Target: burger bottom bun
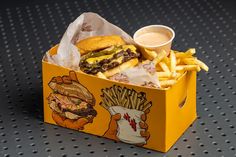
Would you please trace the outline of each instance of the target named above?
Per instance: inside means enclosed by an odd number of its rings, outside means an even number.
[[[76,130],[83,130],[85,125],[88,123],[92,123],[93,116],[89,121],[87,118],[82,118],[84,117],[75,120],[69,119],[64,117],[60,115],[54,111],[52,113],[52,117],[53,119],[56,123],[57,124],[60,126]]]
[[[106,77],[109,77],[121,72],[128,68],[134,67],[134,66],[138,64],[138,62],[139,62],[137,58],[133,59],[132,59],[126,62],[125,62],[118,66],[103,73]]]

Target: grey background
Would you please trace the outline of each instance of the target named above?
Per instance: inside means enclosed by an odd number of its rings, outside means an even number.
[[[187,1],[181,0],[147,1],[131,0],[127,1],[123,0],[108,1],[104,0],[81,0],[59,1],[45,0],[40,1],[30,0],[15,1],[9,0],[0,4],[0,108],[0,156],[8,157],[13,156],[38,156],[67,157],[76,156],[89,157],[95,156],[128,157],[132,156],[149,157],[159,156],[182,157],[197,156],[202,157],[206,156],[215,157],[221,156],[230,157],[236,156],[236,124],[235,120],[236,116],[236,40],[236,6],[235,1],[197,0]],[[43,123],[43,113],[41,67],[41,59],[46,50],[58,43],[69,23],[86,10],[98,13],[109,21],[117,25],[132,35],[140,27],[151,24],[163,24],[172,27],[177,34],[172,48],[179,50],[185,50],[190,47],[195,47],[199,58],[209,65],[210,71],[206,73],[202,71],[198,74],[197,103],[198,119],[184,134],[171,149],[167,154],[161,153],[109,140],[94,136]]]

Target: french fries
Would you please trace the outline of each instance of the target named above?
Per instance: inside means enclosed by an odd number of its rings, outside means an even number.
[[[145,58],[149,60],[153,60],[154,58],[158,57],[157,53],[154,51],[143,48],[140,48],[140,50]]]
[[[193,70],[200,71],[201,70],[199,66],[200,65],[180,65],[176,67],[176,71],[195,71]]]
[[[176,65],[176,57],[173,51],[171,49],[170,56],[170,71],[173,72],[175,71]]]
[[[195,48],[191,48],[189,49],[185,52],[185,53],[189,54],[194,55],[196,52]]]
[[[156,59],[156,57],[153,61],[157,60],[159,62],[156,62],[156,69],[161,88],[166,88],[170,87],[176,83],[177,81],[185,72],[190,71],[195,71],[199,72],[202,69],[206,71],[210,70],[209,69],[207,65],[192,55],[196,54],[196,50],[193,48],[191,48],[186,51],[187,52],[183,52],[175,51],[171,50],[169,55],[168,57],[163,54],[165,53],[160,54],[161,57],[160,57]]]
[[[169,72],[157,72],[158,77],[163,78],[161,77],[167,78],[171,77],[171,73]]]
[[[105,79],[107,79],[107,77],[101,72],[99,72],[95,75],[97,75],[97,77]]]
[[[151,58],[143,57],[147,59],[142,61],[142,64],[149,64],[151,61],[155,66],[156,73],[157,75],[157,79],[159,80],[160,84],[160,88],[166,89],[170,87],[175,84],[179,79],[184,74],[189,71],[195,71],[199,72],[202,69],[206,71],[210,70],[209,69],[207,65],[195,57],[196,51],[193,47],[184,52],[177,51],[171,50],[168,56],[165,50],[158,53],[154,51],[143,49],[147,53],[152,56]],[[104,91],[104,96],[105,96],[103,101],[108,107],[110,103],[111,104],[119,103],[120,99],[124,98],[122,93],[118,94],[116,98],[110,98],[109,95],[115,96],[117,92],[117,87],[113,87],[115,88],[111,89],[112,94],[107,94],[105,90]],[[138,99],[141,97],[137,97],[137,93],[125,89],[126,92],[130,94],[130,99],[124,100],[122,100],[121,106],[123,106],[129,108],[136,108],[134,102],[136,102],[143,101]],[[102,72],[98,72],[96,75],[100,78],[107,79],[106,74],[105,76]],[[139,109],[147,108],[144,106],[141,106],[137,108]]]
[[[163,71],[166,72],[170,72],[170,71],[166,63],[161,61],[159,64]]]
[[[146,94],[142,92],[136,92],[135,90],[126,88],[127,87],[122,87],[115,85],[111,86],[113,87],[102,89],[102,96],[101,94],[102,102],[101,101],[100,105],[107,109],[112,106],[121,106],[125,108],[132,109],[134,109],[145,112],[145,110],[146,110],[152,106],[152,102],[148,102],[146,98]]]
[[[160,54],[159,52],[155,58],[154,58],[153,62],[155,65],[159,63],[164,57],[166,57],[167,54],[166,51],[162,50],[161,52],[160,50]]]
[[[197,59],[196,58],[196,62],[203,70],[208,71],[209,69],[209,68],[206,64],[201,61]]]
[[[180,58],[179,57],[176,61],[176,64],[180,64],[181,62]]]

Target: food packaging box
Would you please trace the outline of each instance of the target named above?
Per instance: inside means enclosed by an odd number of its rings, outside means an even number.
[[[100,78],[67,68],[47,62],[45,58],[42,61],[43,86],[44,106],[44,121],[51,124],[58,125],[91,134],[147,148],[163,152],[167,152],[184,132],[193,122],[196,118],[196,72],[192,71],[186,72],[170,89],[163,89],[151,88],[116,82]],[[87,119],[81,118],[77,120],[66,119],[54,114],[49,105],[49,97],[51,93],[57,93],[56,85],[59,90],[62,85],[72,89],[72,94],[80,94],[81,97],[92,105],[93,111],[97,113]],[[109,108],[104,107],[102,104],[104,96],[109,96],[109,92],[111,95],[111,100],[117,105]],[[56,79],[69,78],[69,83],[54,84]],[[49,55],[55,55],[57,52],[57,45],[49,50]],[[143,104],[140,106],[136,106],[136,103]],[[114,92],[118,96],[114,99]],[[71,94],[65,91],[64,95]],[[139,103],[144,100],[145,104]],[[130,103],[123,102],[129,100]],[[149,109],[145,110],[148,105]]]

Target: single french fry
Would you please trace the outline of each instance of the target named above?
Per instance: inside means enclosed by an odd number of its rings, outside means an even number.
[[[144,104],[140,104],[139,106],[139,110],[142,111],[144,107]]]
[[[173,51],[171,49],[170,56],[170,70],[171,72],[175,72],[176,64],[176,57]]]
[[[130,99],[132,107],[132,109],[136,109],[136,106],[134,105],[136,105],[134,101],[134,97],[135,91],[133,89],[130,97]]]
[[[104,104],[108,107],[112,106],[112,102],[110,101],[108,100],[110,99],[104,98],[103,100]]]
[[[139,105],[137,106],[140,106],[140,101],[141,101],[139,97],[138,96],[138,92],[137,95],[137,102],[135,102]]]
[[[171,63],[170,62],[170,59],[166,56],[165,56],[162,61],[166,63],[167,64]]]
[[[141,100],[140,105],[144,104],[147,100],[145,97],[141,97]]]
[[[108,109],[109,105],[108,104],[104,102],[104,99],[102,103],[99,104],[102,106],[106,109]]]
[[[106,97],[104,97],[104,102],[106,102],[107,106],[114,106],[115,104]]]
[[[170,71],[168,67],[165,62],[162,62],[162,60],[159,64],[161,68],[162,68],[164,72],[170,72]]]
[[[157,53],[154,51],[143,48],[140,48],[140,50],[142,53],[142,54],[146,59],[151,60],[152,60],[157,57]]]
[[[209,68],[206,64],[201,61],[197,59],[195,59],[196,62],[200,67],[201,68],[206,71],[210,70],[209,69]]]
[[[156,71],[159,72],[163,71],[159,64],[156,64]]]
[[[183,71],[184,70],[184,66],[183,65],[179,65],[177,66],[176,67],[176,71]]]
[[[110,92],[111,90],[113,100],[116,101],[117,104],[119,104],[119,100],[117,96],[117,93],[116,93],[114,88],[116,86],[112,86],[114,87],[110,89]]]
[[[157,72],[157,76],[160,77],[167,77],[167,78],[171,77],[171,73],[169,72]]]
[[[125,96],[127,92],[127,88],[125,88],[124,87],[123,92],[121,96],[121,99],[125,99]]]
[[[150,103],[149,101],[148,103],[144,105],[143,110],[144,111],[151,107],[152,105],[151,101]]]
[[[175,52],[176,58],[185,58],[192,57],[192,54],[190,53],[181,52],[177,52],[176,54]]]
[[[107,77],[101,72],[99,72],[95,75],[97,75],[97,77],[105,79],[107,79]]]
[[[177,74],[175,70],[174,72],[171,72],[171,77],[174,78],[178,75]]]
[[[176,75],[175,79],[177,80],[177,79],[181,77],[183,73],[179,72],[177,72]]]
[[[129,105],[130,107],[130,102],[128,98],[126,102],[124,105],[125,108],[130,108]]]
[[[179,57],[176,62],[177,65],[181,63],[181,61]]]
[[[125,105],[128,101],[128,99],[124,99],[123,103],[122,104],[123,107],[125,107]]]
[[[157,55],[154,59],[153,61],[155,65],[159,63],[167,54],[165,50],[163,50],[158,53],[157,54]]]
[[[176,52],[175,55],[176,53],[176,58],[185,58],[192,57],[192,54],[193,56],[196,52],[195,48],[191,48],[189,49],[185,52],[181,52],[175,51]]]
[[[116,94],[117,100],[118,98],[120,105],[122,100],[120,98],[120,92],[118,90],[118,86],[114,86],[114,90]]]
[[[169,80],[169,78],[167,77],[158,77],[159,82],[160,81]]]
[[[170,58],[168,58],[167,56],[163,58],[162,62],[164,62],[168,67],[170,71],[171,66],[170,68]]]
[[[200,71],[200,69],[199,65],[179,65],[177,66],[176,67],[176,71],[195,71],[193,70],[197,71]]]
[[[201,71],[201,69],[199,65],[197,67],[197,72]]]
[[[195,59],[193,58],[184,58],[181,60],[184,64],[191,65],[196,65],[197,64]]]
[[[133,100],[134,100],[135,108],[138,109],[139,105],[138,107],[139,104],[137,102],[138,95],[136,91],[135,90]]]
[[[188,49],[185,53],[193,55],[196,53],[196,49],[195,48],[191,48],[189,49]]]
[[[142,61],[142,64],[146,64],[150,63],[150,60],[146,60]]]
[[[177,81],[174,79],[170,80],[166,80],[160,81],[160,85],[161,87],[165,87],[174,85]]]

